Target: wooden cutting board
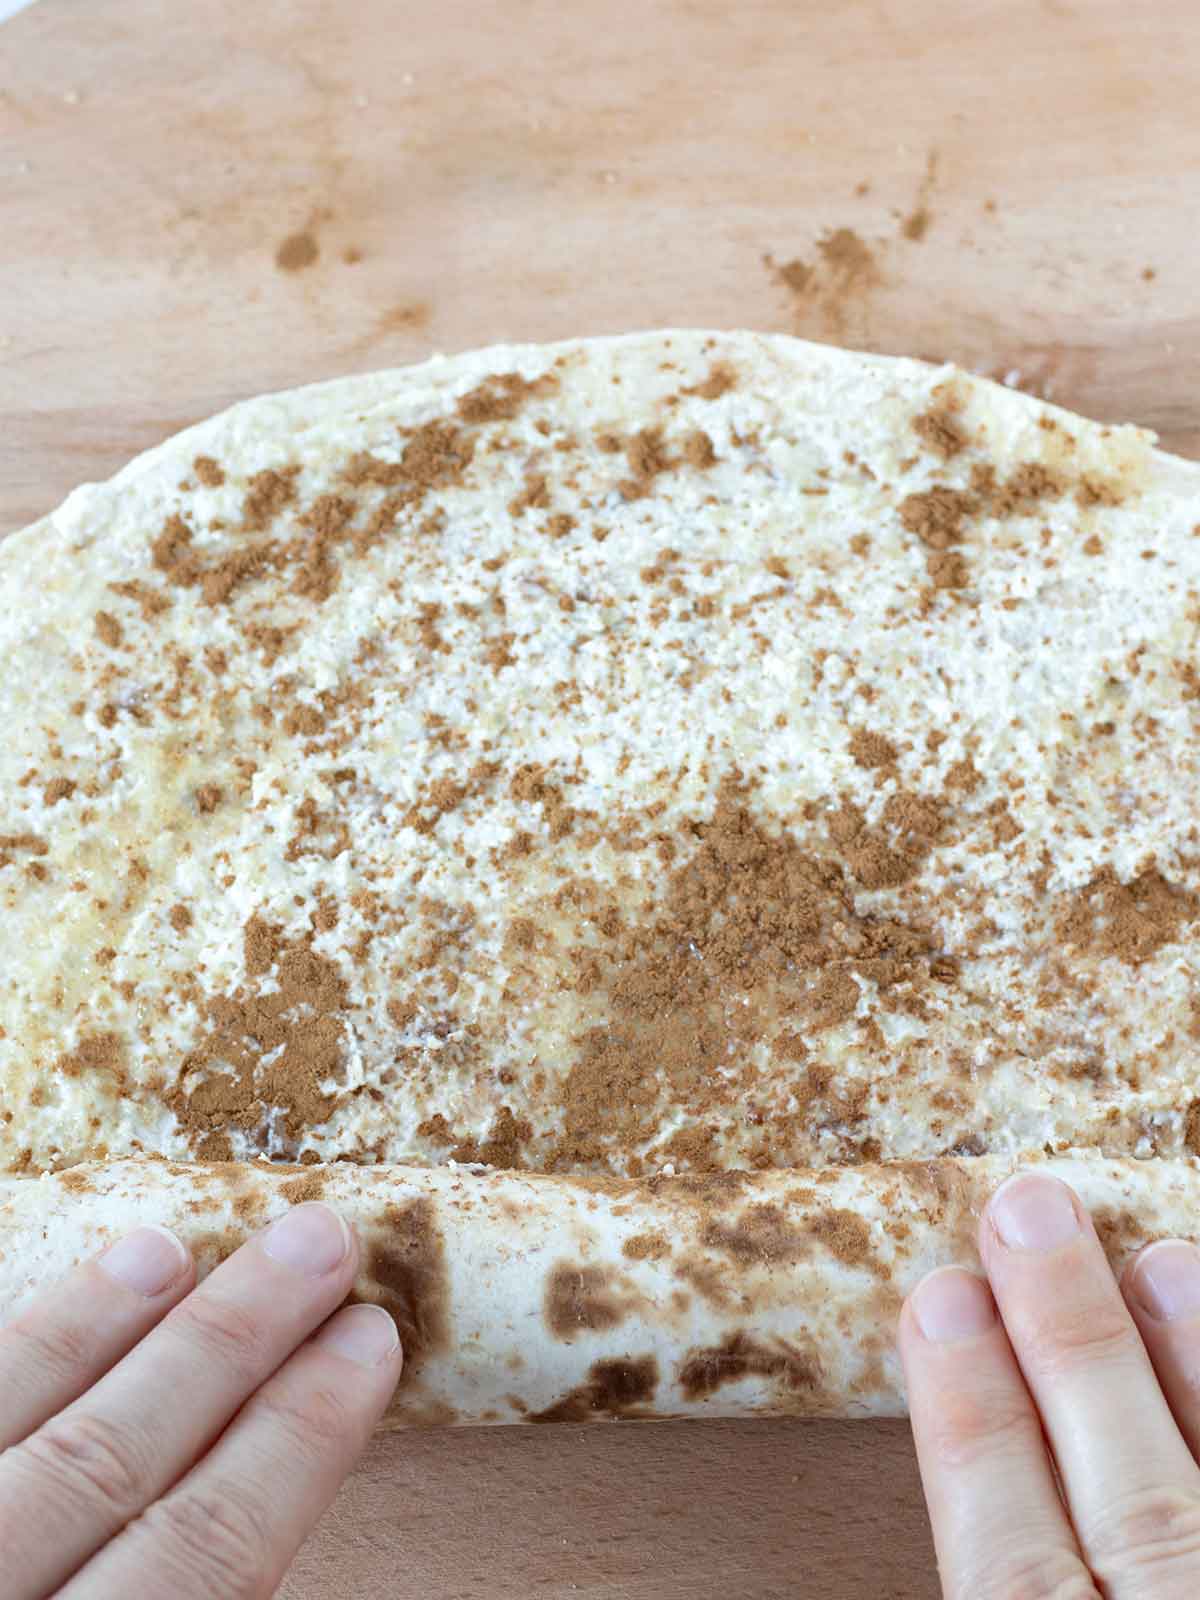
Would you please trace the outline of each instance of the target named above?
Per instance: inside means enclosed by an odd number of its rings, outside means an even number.
[[[785,330],[859,347],[953,359],[1097,417],[1155,427],[1170,448],[1200,456],[1200,323],[1194,245],[1200,139],[1200,11],[1172,0],[967,0],[570,0],[477,1],[200,0],[167,9],[151,0],[43,0],[0,29],[0,533],[48,511],[77,481],[109,475],[133,453],[240,396],[502,339],[540,339],[676,324]],[[521,1597],[931,1600],[937,1589],[906,1428],[901,1426],[715,1423],[468,1431],[378,1441],[284,1585],[287,1599]]]

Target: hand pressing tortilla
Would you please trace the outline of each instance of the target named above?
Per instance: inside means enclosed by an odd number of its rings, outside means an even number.
[[[450,1296],[422,1292],[409,1417],[895,1409],[900,1391],[884,1345],[898,1287],[861,1258],[886,1245],[891,1186],[914,1233],[886,1246],[932,1263],[941,1225],[886,1161],[944,1174],[1002,1171],[1032,1150],[1174,1195],[1198,1141],[1193,1002],[1197,897],[1193,644],[1200,591],[1200,469],[1157,452],[1143,431],[1100,426],[957,371],[755,335],[684,332],[489,350],[250,401],[165,443],[0,547],[0,796],[2,1163],[21,1187],[48,1173],[68,1224],[95,1225],[93,1162],[169,1160],[120,1182],[125,1204],[167,1178],[203,1212],[214,1184],[252,1211],[309,1174],[363,1214],[405,1296],[449,1281]],[[436,1365],[474,1339],[532,1366],[505,1386]],[[471,1272],[526,1329],[483,1333]],[[380,1223],[385,1192],[404,1219]]]

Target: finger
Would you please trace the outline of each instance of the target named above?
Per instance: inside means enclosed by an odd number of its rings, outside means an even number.
[[[987,1283],[960,1268],[946,1268],[925,1277],[906,1303],[900,1319],[899,1337],[918,1461],[930,1516],[945,1600],[983,1600],[1020,1594],[1059,1595],[1077,1600],[1096,1595],[1058,1494],[1036,1411],[1001,1325]]]
[[[341,1310],[252,1397],[206,1457],[178,1484],[100,1552],[61,1593],[61,1600],[120,1600],[139,1591],[148,1572],[173,1600],[208,1600],[215,1595],[269,1596],[360,1454],[394,1390],[401,1366],[400,1344],[391,1317],[379,1307],[360,1305]]]
[[[1177,1424],[1194,1457],[1200,1458],[1200,1249],[1185,1241],[1165,1240],[1144,1248],[1126,1270],[1122,1285],[1125,1297]]]
[[[358,1251],[347,1225],[323,1204],[298,1205],[263,1235],[240,1248],[87,1393],[0,1457],[0,1535],[12,1597],[40,1595],[62,1583],[90,1555],[165,1491],[194,1463],[247,1398],[342,1301],[352,1281]]]
[[[194,1265],[183,1244],[164,1228],[142,1227],[121,1239],[96,1259],[86,1263],[41,1295],[0,1334],[0,1451],[19,1441],[83,1393],[130,1350],[194,1285]]]
[[[1045,1427],[1083,1554],[1105,1593],[1120,1598],[1152,1568],[1165,1596],[1190,1571],[1193,1586],[1200,1543],[1200,1473],[1177,1428],[1130,1313],[1118,1289],[1088,1215],[1068,1186],[1047,1175],[1027,1173],[1012,1177],[995,1193],[980,1225],[980,1248],[1006,1330]]]

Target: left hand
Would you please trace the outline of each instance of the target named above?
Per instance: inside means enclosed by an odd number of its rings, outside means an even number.
[[[4,1600],[119,1600],[142,1595],[183,1600],[266,1600],[357,1458],[395,1388],[402,1360],[394,1322],[377,1306],[340,1307],[353,1285],[359,1249],[353,1230],[325,1204],[300,1204],[235,1252],[197,1288],[193,1261],[180,1240],[164,1229],[140,1228],[48,1290],[0,1333],[0,1560]]]

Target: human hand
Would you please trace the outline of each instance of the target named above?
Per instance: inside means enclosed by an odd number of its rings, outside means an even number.
[[[900,1317],[900,1335],[913,1427],[946,1600],[1192,1600],[1200,1590],[1200,1252],[1182,1241],[1161,1241],[1141,1251],[1116,1285],[1087,1212],[1068,1186],[1045,1174],[1015,1175],[995,1193],[980,1224],[980,1250],[988,1281],[959,1268],[945,1268],[926,1277],[909,1298]]]
[[[351,1229],[323,1203],[302,1204],[234,1253],[197,1288],[194,1263],[180,1242],[164,1230],[141,1227],[46,1293],[0,1334],[0,1530],[5,1600],[39,1600],[51,1594],[81,1600],[168,1595],[174,1600],[248,1600],[269,1596],[355,1461],[393,1393],[402,1362],[394,1322],[381,1308],[360,1305],[337,1310],[353,1282],[359,1249]]]

